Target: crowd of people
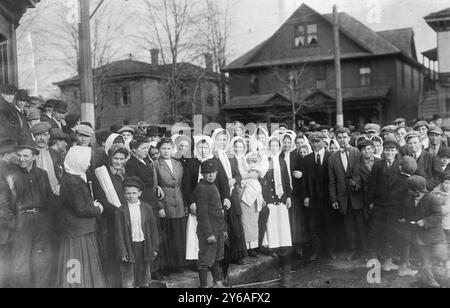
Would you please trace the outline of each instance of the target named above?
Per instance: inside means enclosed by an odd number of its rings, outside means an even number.
[[[440,121],[417,121],[409,128],[401,117],[383,128],[378,123],[369,123],[361,130],[351,127],[330,127],[313,123],[295,132],[283,124],[270,134],[263,125],[250,132],[238,121],[229,129],[218,128],[210,134],[191,137],[180,133],[172,136],[160,128],[142,123],[134,127],[113,127],[108,131],[94,131],[90,123],[81,123],[79,115],[67,113],[67,104],[60,100],[50,100],[36,106],[26,92],[10,86],[2,86],[0,93],[0,287],[148,287],[151,281],[192,268],[198,270],[200,287],[208,287],[207,276],[211,270],[215,287],[226,286],[229,264],[242,264],[245,257],[257,258],[262,254],[278,256],[283,274],[287,272],[293,258],[306,258],[313,262],[321,258],[335,259],[344,252],[347,259],[379,259],[384,271],[397,271],[399,276],[418,276],[428,286],[439,287],[434,270],[441,265],[450,273],[448,254],[450,235],[450,149]]]

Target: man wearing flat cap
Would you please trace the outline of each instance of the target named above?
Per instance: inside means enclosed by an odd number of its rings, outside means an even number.
[[[50,135],[49,148],[53,150],[60,154],[64,158],[67,152],[67,145],[68,147],[67,141],[69,138],[69,136],[63,133],[60,129],[56,128],[52,128],[50,131]]]
[[[427,181],[423,178],[419,176],[411,176],[408,181],[408,188],[410,192],[410,196],[406,196],[404,216],[405,223],[410,225],[414,235],[412,244],[417,248],[421,256],[422,266],[422,270],[421,279],[423,283],[429,287],[440,287],[439,283],[435,280],[434,273],[434,261],[443,262],[447,262],[447,252],[446,237],[442,225],[443,214],[442,210],[441,201],[436,197],[427,192]]]
[[[306,206],[308,231],[310,235],[310,243],[313,248],[313,253],[309,260],[314,261],[318,259],[321,251],[326,251],[331,259],[335,259],[335,244],[332,219],[332,208],[330,207],[328,163],[331,153],[325,149],[324,135],[319,132],[314,132],[309,137],[309,141],[312,147],[313,152],[303,158],[303,175],[305,190],[305,198],[303,201],[305,208]]]
[[[364,196],[361,188],[361,184],[360,180],[355,172],[360,163],[361,155],[358,149],[350,146],[350,131],[346,128],[338,128],[336,131],[337,140],[341,148],[329,158],[328,164],[330,183],[329,182],[330,197],[333,209],[338,210],[344,217],[344,224],[347,236],[350,252],[347,259],[353,259],[357,252],[358,237],[364,254],[368,252],[368,243],[364,218]]]
[[[28,125],[30,128],[34,126],[35,124],[40,123],[40,119],[41,115],[39,110],[35,108],[31,108],[27,111],[26,120],[27,118]]]
[[[443,172],[448,171],[450,171],[450,148],[448,147],[441,147],[438,153],[438,156],[441,162],[441,169]]]
[[[443,146],[443,140],[444,134],[441,128],[437,126],[431,124],[428,131],[429,147],[427,151],[432,154],[437,155],[441,146]]]
[[[16,216],[16,226],[20,226],[14,232],[12,248],[12,264],[11,287],[20,288],[48,288],[53,286],[52,276],[55,259],[53,255],[53,239],[52,230],[53,224],[52,220],[53,210],[53,195],[47,173],[43,170],[35,166],[35,162],[40,152],[33,142],[23,142],[17,146],[18,170],[12,178],[12,183],[14,188],[15,200],[13,209]]]
[[[394,125],[396,125],[398,127],[406,127],[406,120],[403,118],[398,118],[394,120]]]
[[[64,171],[63,167],[64,163],[63,157],[60,153],[53,149],[49,147],[51,125],[47,122],[42,122],[37,124],[31,128],[36,145],[39,152],[35,162],[36,166],[41,169],[46,171],[54,195],[59,196],[60,185],[60,181],[63,175]]]
[[[91,147],[91,139],[94,134],[93,128],[87,125],[81,124],[75,127],[75,128],[77,140],[76,145],[81,146],[87,147]]]
[[[128,143],[132,140],[135,133],[135,131],[133,128],[129,127],[123,127],[116,133],[123,136],[125,141],[125,144],[130,144]]]
[[[380,132],[380,125],[379,125],[375,123],[369,123],[364,126],[365,132],[368,138],[372,138],[374,136],[379,136]]]
[[[413,129],[418,132],[420,136],[420,140],[422,144],[423,149],[426,150],[429,148],[429,140],[428,136],[429,124],[425,121],[419,121],[414,125]]]
[[[418,170],[419,174],[423,174],[427,181],[427,187],[430,191],[439,184],[439,176],[441,172],[441,164],[437,156],[423,150],[423,146],[420,140],[421,137],[419,132],[415,131],[412,131],[406,135],[406,140],[408,148],[408,155],[412,157],[417,160]]]

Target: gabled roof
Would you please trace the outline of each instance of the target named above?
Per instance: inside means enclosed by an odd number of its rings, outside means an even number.
[[[421,54],[427,58],[432,61],[436,61],[438,60],[437,49],[438,48],[432,48],[432,49],[422,52],[423,53]]]
[[[342,91],[343,101],[351,101],[356,100],[358,101],[363,100],[384,99],[388,98],[392,87],[390,86],[371,86],[373,87],[353,88],[343,88]],[[305,100],[311,99],[313,97],[317,95],[321,95],[331,100],[336,100],[336,89],[318,89],[309,95]]]
[[[341,34],[347,37],[363,50],[361,52],[345,53],[340,54],[343,59],[347,58],[388,55],[395,54],[402,54],[414,61],[417,62],[414,40],[414,35],[412,29],[401,29],[384,31],[377,33],[356,19],[346,13],[339,13],[340,25],[340,30]],[[258,62],[253,59],[268,45],[279,32],[281,28],[298,20],[303,10],[311,11],[316,14],[331,25],[333,24],[333,14],[326,14],[322,15],[315,11],[303,3],[298,10],[291,16],[275,34],[265,41],[234,61],[224,68],[224,71],[255,67],[270,66],[306,62],[324,61],[333,59],[333,55],[324,55],[300,56],[296,58],[287,58],[284,56],[268,61]]]
[[[450,18],[450,8],[449,8],[436,12],[432,13],[424,17],[425,20],[435,19],[446,18]]]
[[[2,12],[6,14],[10,18],[11,18],[13,23],[17,26],[20,20],[25,13],[28,8],[33,8],[37,5],[36,4],[40,2],[40,0],[2,0],[0,3],[0,12]]]
[[[94,76],[96,77],[103,76],[103,78],[112,79],[133,78],[144,77],[160,79],[166,78],[172,72],[173,66],[172,64],[155,66],[149,63],[138,61],[127,59],[129,60],[121,60],[105,65],[94,70]],[[216,73],[208,71],[202,67],[187,63],[179,63],[177,66],[182,78],[195,78],[202,74],[206,77],[217,77]],[[80,83],[80,77],[77,75],[67,79],[53,84],[59,86],[66,86]]]
[[[381,31],[376,33],[380,35],[399,48],[404,55],[415,60],[417,60],[416,46],[414,40],[414,32],[412,28],[403,28],[401,29],[397,29]]]

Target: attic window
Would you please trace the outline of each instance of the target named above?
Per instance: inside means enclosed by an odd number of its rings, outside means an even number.
[[[250,94],[259,94],[260,92],[260,86],[259,79],[256,75],[252,75],[250,78],[250,86],[249,84],[250,90]]]
[[[295,48],[298,48],[310,46],[316,46],[318,43],[318,37],[317,24],[310,24],[306,25],[299,25],[295,27],[295,33],[294,44]]]

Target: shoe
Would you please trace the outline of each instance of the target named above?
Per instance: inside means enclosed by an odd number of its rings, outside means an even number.
[[[400,269],[401,268],[397,265],[393,263],[391,259],[387,259],[384,264],[383,263],[382,269],[387,272],[394,271],[396,271]]]
[[[220,281],[219,282],[215,282],[212,288],[225,288],[224,284]]]
[[[313,253],[313,254],[310,258],[309,260],[312,261],[316,261],[320,258],[319,257],[318,253]]]
[[[407,267],[405,268],[403,268],[399,269],[398,274],[401,277],[409,276],[414,277],[418,274],[418,272],[417,270],[413,270]]]

